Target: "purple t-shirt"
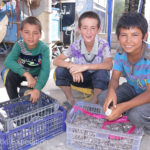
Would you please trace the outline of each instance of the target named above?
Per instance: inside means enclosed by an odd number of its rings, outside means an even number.
[[[73,58],[74,63],[77,64],[94,64],[101,63],[105,60],[104,59],[111,57],[110,49],[109,46],[108,42],[102,39],[97,36],[95,38],[95,42],[92,49],[90,53],[86,50],[86,48],[84,44],[84,40],[81,38],[70,45],[68,49],[64,51],[63,55],[64,54],[67,58]]]

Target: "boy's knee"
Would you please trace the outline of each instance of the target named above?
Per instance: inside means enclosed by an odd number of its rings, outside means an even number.
[[[109,80],[109,76],[108,71],[104,70],[100,70],[96,71],[96,72],[92,78],[93,87],[96,88],[103,90],[106,90],[108,88]]]
[[[110,76],[109,75],[109,71],[105,70],[98,70],[96,73],[95,78],[99,79],[97,80],[107,81],[108,83]]]
[[[66,68],[61,67],[57,67],[55,71],[56,76],[56,80],[58,80],[64,78],[65,74],[65,70]]]
[[[142,120],[141,113],[135,108],[132,109],[127,112],[128,119],[132,122],[131,123],[137,127],[141,127],[142,125]]]
[[[55,73],[56,71],[56,77],[58,74],[58,76],[63,74],[65,69],[66,68],[61,67],[57,67]]]
[[[56,85],[59,86],[70,86],[70,76],[71,76],[68,70],[68,69],[61,67],[57,67],[55,71],[56,75]]]
[[[17,74],[10,70],[9,70],[6,76],[6,80],[9,81],[14,81],[16,77],[17,78],[18,77]]]

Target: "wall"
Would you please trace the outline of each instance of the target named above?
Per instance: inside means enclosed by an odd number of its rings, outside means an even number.
[[[119,42],[115,33],[112,33],[111,36],[111,49],[117,49],[119,46]],[[105,34],[100,33],[99,36],[104,39],[107,40],[107,33]]]
[[[42,26],[42,35],[41,40],[42,40],[48,44],[50,44],[50,15],[49,17],[48,13],[42,13],[42,14],[38,16],[38,18],[41,22]]]
[[[41,21],[42,25],[42,36],[41,40],[42,40],[48,44],[48,46],[51,42],[50,41],[50,24],[51,10],[51,1],[49,0],[45,0],[46,6],[45,7],[45,11],[43,12],[38,16],[36,17]]]

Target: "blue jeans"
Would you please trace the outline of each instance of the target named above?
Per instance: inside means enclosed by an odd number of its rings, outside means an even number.
[[[84,78],[84,82],[82,83],[73,82],[73,79],[71,74],[70,74],[68,69],[61,67],[57,67],[56,70],[56,85],[59,86],[70,86],[71,84],[77,86],[77,87],[92,88],[98,88],[104,90],[108,88],[109,76],[109,72],[105,70],[99,70],[92,72],[92,73],[88,71],[82,72],[83,78]]]
[[[146,103],[148,104],[144,104],[131,109],[126,112],[129,120],[133,123],[132,124],[136,126],[137,127],[143,127],[148,134],[150,134],[150,103]],[[121,103],[127,101],[128,101],[133,98],[137,96],[138,95],[133,87],[127,83],[124,83],[118,87],[116,91],[117,99],[117,103]],[[107,95],[107,90],[104,91],[100,94],[98,96],[98,103],[103,106],[104,103]]]

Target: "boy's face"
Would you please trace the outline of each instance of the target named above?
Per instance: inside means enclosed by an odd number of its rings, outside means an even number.
[[[25,44],[26,43],[28,48],[30,49],[34,49],[36,46],[41,36],[41,34],[38,26],[37,25],[33,25],[28,23],[24,25],[23,30],[21,30],[21,35],[24,40]]]
[[[125,52],[134,54],[135,53],[139,51],[140,50],[141,52],[142,44],[143,40],[144,40],[148,39],[147,38],[147,34],[145,34],[144,39],[143,39],[143,35],[141,30],[139,28],[135,27],[132,27],[128,29],[122,28],[120,30],[119,39],[121,47],[122,47]]]
[[[82,27],[78,28],[78,31],[81,35],[84,40],[85,44],[93,44],[95,39],[95,36],[100,32],[100,28],[98,28],[98,21],[96,19],[92,18],[85,18],[81,20],[81,26]]]

